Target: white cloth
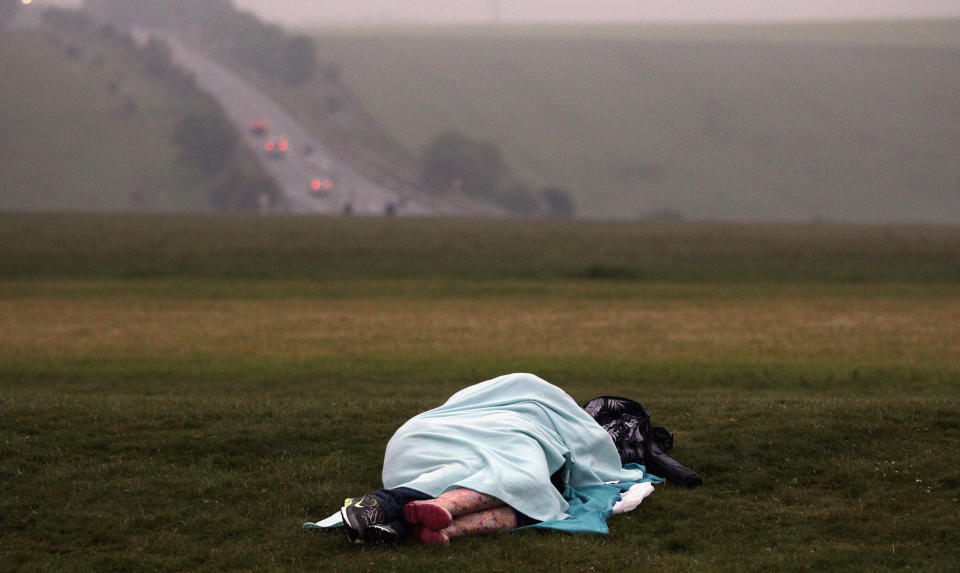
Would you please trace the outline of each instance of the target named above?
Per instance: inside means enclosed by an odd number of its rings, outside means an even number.
[[[612,510],[614,515],[629,512],[639,506],[643,499],[650,495],[654,490],[654,485],[648,481],[643,483],[639,483],[631,487],[625,492],[621,493],[620,500],[615,503]]]

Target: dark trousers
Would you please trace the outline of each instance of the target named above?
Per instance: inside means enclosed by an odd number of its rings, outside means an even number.
[[[385,513],[385,520],[388,525],[394,528],[400,536],[401,541],[409,535],[409,526],[404,522],[402,510],[403,506],[412,501],[434,499],[429,495],[409,488],[402,487],[398,488],[377,490],[373,495],[380,501]]]

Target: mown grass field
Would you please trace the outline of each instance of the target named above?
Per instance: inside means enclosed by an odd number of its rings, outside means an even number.
[[[4,214],[0,216],[0,559],[1,570],[433,570],[890,570],[956,570],[960,564],[960,473],[956,465],[960,432],[960,232],[958,228],[605,224],[587,222]],[[510,371],[533,371],[582,400],[607,393],[632,396],[652,409],[654,421],[676,433],[675,457],[705,477],[702,489],[662,486],[633,513],[613,518],[607,536],[522,532],[463,540],[447,548],[362,549],[335,534],[303,534],[300,525],[335,512],[343,498],[378,487],[382,448],[397,425],[464,386]]]
[[[959,22],[860,22],[839,24],[548,26],[316,29],[319,60],[339,66],[339,78],[414,163],[426,145],[438,134],[451,129],[498,144],[506,161],[533,186],[556,185],[569,189],[581,216],[631,219],[653,217],[666,211],[689,219],[942,223],[957,224],[960,210],[955,192],[960,165],[953,151],[960,143],[955,95],[960,85]],[[327,116],[331,88],[320,80],[280,95],[288,105],[315,120]],[[357,136],[358,118],[334,117],[329,124]]]

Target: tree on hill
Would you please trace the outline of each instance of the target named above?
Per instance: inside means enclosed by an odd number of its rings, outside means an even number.
[[[540,202],[535,192],[529,185],[522,183],[518,183],[499,190],[493,198],[493,202],[507,209],[512,213],[523,216],[530,216],[538,214],[541,208]]]
[[[421,183],[427,188],[440,193],[460,189],[467,195],[479,198],[491,198],[499,189],[500,180],[505,170],[505,165],[498,147],[490,142],[473,139],[455,131],[447,131],[436,136],[427,146],[424,152],[420,175]]]
[[[264,173],[261,169],[253,168],[250,160],[239,154],[233,161],[233,168],[225,170],[214,187],[210,197],[210,203],[216,210],[245,212],[260,210],[267,208],[274,209],[279,207],[282,200],[282,193],[275,181]]]
[[[547,187],[541,190],[541,195],[545,203],[546,211],[549,216],[556,217],[570,217],[574,215],[575,208],[568,191],[562,188],[556,187]]]
[[[536,192],[526,183],[519,179],[510,171],[497,145],[491,142],[471,138],[459,132],[450,130],[439,134],[427,145],[422,156],[420,178],[421,184],[429,190],[437,194],[459,191],[474,199],[496,204],[517,215],[528,216],[542,214],[554,217],[572,217],[575,209],[568,191],[558,187],[548,187]]]
[[[166,42],[152,36],[142,51],[142,56],[144,64],[144,69],[146,73],[160,79],[170,71],[172,64],[172,56],[170,48]]]
[[[193,167],[206,176],[212,176],[222,171],[232,158],[239,144],[239,135],[224,114],[218,111],[198,110],[185,115],[177,124],[174,131],[174,140],[179,148],[181,157],[184,163]]]

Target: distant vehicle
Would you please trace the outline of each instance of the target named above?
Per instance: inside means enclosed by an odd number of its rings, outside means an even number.
[[[270,156],[276,158],[284,158],[289,148],[289,141],[285,138],[280,138],[276,139],[270,139],[264,142],[264,151]]]
[[[319,175],[312,178],[309,184],[309,190],[310,194],[319,197],[323,197],[329,194],[334,188],[334,183],[332,178],[326,175]]]
[[[256,135],[262,135],[266,134],[269,129],[269,122],[265,119],[259,119],[251,122],[249,126],[249,131]]]

